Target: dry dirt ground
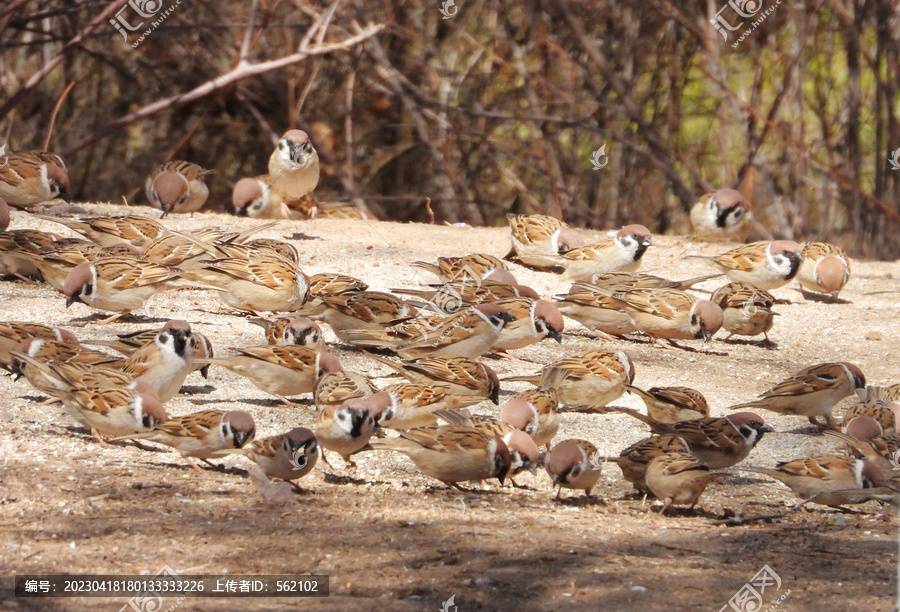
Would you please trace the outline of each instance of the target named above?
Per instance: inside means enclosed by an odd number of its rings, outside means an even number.
[[[119,610],[124,599],[14,599],[10,590],[16,573],[154,574],[165,565],[189,574],[329,574],[331,594],[328,599],[186,599],[178,610],[439,610],[451,595],[458,610],[718,610],[766,564],[781,577],[781,589],[765,591],[763,610],[778,603],[777,610],[893,610],[897,591],[897,513],[870,502],[851,515],[818,506],[776,520],[735,527],[711,525],[728,512],[747,515],[774,513],[796,502],[788,488],[764,477],[739,473],[708,490],[697,510],[660,518],[657,503],[635,499],[615,466],[610,466],[588,505],[570,492],[559,502],[545,473],[520,475],[521,490],[489,483],[469,493],[451,490],[417,473],[407,458],[389,453],[362,455],[355,470],[345,469],[333,455],[334,472],[321,463],[302,483],[307,492],[285,503],[264,503],[243,471],[244,458],[229,459],[230,472],[196,474],[175,452],[147,452],[123,442],[104,449],[53,406],[44,406],[27,381],[0,378],[0,610]],[[808,364],[842,359],[859,364],[872,384],[900,381],[897,294],[868,294],[898,287],[900,263],[859,261],[839,304],[807,300],[792,285],[774,292],[788,301],[770,336],[777,350],[746,342],[684,342],[694,350],[663,349],[642,340],[607,342],[569,320],[562,345],[549,341],[513,353],[520,360],[490,359],[501,376],[532,372],[562,356],[592,349],[626,349],[634,356],[638,386],[685,385],[703,390],[717,416]],[[284,223],[260,235],[292,240],[304,254],[303,270],[339,272],[359,276],[380,291],[427,281],[409,262],[480,251],[502,256],[508,248],[507,229],[320,220]],[[63,298],[47,285],[1,282],[0,319],[40,321],[70,327],[81,339],[100,339],[181,317],[212,339],[219,355],[230,347],[263,344],[262,331],[203,290],[160,294],[132,321],[100,326],[98,315],[79,303],[66,311]],[[208,381],[192,373],[183,392],[166,406],[171,415],[211,408],[250,410],[262,437],[314,422],[311,407],[287,408],[236,375],[214,366]],[[802,419],[763,413],[778,432],[766,436],[747,461],[761,466],[839,448]],[[610,455],[647,434],[645,427],[626,415],[564,415],[561,437],[588,438]],[[679,237],[655,237],[642,270],[681,279],[709,272],[703,262],[682,259],[690,253],[714,254],[730,247]],[[347,368],[387,384],[391,372],[362,352],[331,344]],[[258,222],[214,214],[168,220],[177,229],[209,226],[248,227]],[[561,277],[516,269],[521,281],[548,295],[567,290]],[[12,225],[68,233],[54,224],[19,215]],[[526,388],[523,383],[504,383],[504,396]],[[626,395],[618,404],[643,408],[638,398]],[[478,409],[497,415],[497,406],[485,404]],[[107,205],[90,211],[127,212]]]

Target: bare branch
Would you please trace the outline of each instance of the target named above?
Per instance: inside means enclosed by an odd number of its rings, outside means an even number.
[[[383,29],[384,25],[369,25],[357,34],[339,42],[314,47],[277,59],[252,64],[248,63],[240,63],[232,70],[200,85],[189,91],[158,100],[107,124],[93,133],[83,138],[62,152],[64,158],[77,152],[118,129],[167,109],[195,101],[242,80],[292,65],[302,61],[311,56],[320,55],[346,50],[374,36]]]

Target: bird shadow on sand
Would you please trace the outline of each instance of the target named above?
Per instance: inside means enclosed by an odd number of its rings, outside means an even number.
[[[839,304],[851,304],[851,301],[840,297],[833,297],[827,294],[822,294],[801,290],[801,294],[806,300],[820,303]]]
[[[139,324],[162,323],[167,323],[170,319],[129,313],[116,320],[108,323],[128,323]],[[110,317],[108,314],[100,313],[94,313],[84,317],[74,318],[67,322],[67,325],[75,327],[83,327],[91,323],[99,323]]]
[[[208,394],[214,391],[216,388],[210,385],[187,385],[180,388],[180,393],[189,395],[193,395]]]
[[[588,496],[583,494],[581,495],[573,495],[566,497],[555,498],[552,503],[570,507],[579,507],[596,506],[603,507],[608,505],[606,500],[594,495]]]
[[[778,350],[780,345],[770,340],[762,340],[734,339],[730,338],[728,339],[722,339],[721,342],[731,345],[755,346],[769,350]]]
[[[284,404],[281,400],[274,398],[232,398],[226,399],[222,398],[212,399],[198,399],[189,399],[188,401],[196,405],[201,406],[211,404],[247,404],[260,407],[281,408],[287,408],[292,406]],[[314,401],[309,398],[292,400],[292,405],[299,406],[314,407]]]
[[[321,476],[326,483],[338,485],[351,485],[362,486],[370,484],[387,484],[380,481],[369,481],[363,478],[357,478],[347,475],[340,475],[327,471]]]
[[[321,237],[309,235],[299,232],[295,232],[290,235],[286,235],[285,238],[291,240],[323,240]]]

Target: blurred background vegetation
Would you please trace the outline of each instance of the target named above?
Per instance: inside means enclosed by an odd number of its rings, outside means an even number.
[[[134,0],[130,1],[8,0],[0,9],[0,141],[15,150],[43,148],[55,107],[59,107],[47,147],[67,156],[75,199],[144,202],[143,180],[154,165],[166,159],[186,159],[212,169],[210,205],[227,210],[232,186],[239,177],[264,173],[273,144],[288,127],[309,131],[324,163],[317,198],[360,201],[384,220],[427,221],[427,197],[439,223],[502,224],[508,211],[557,214],[574,226],[604,228],[640,221],[655,232],[688,233],[687,211],[698,195],[716,188],[738,186],[752,198],[759,236],[829,239],[863,256],[897,259],[900,248],[900,170],[892,171],[890,156],[900,148],[900,3],[891,0],[734,0],[731,8],[724,1],[466,0],[347,0],[333,3],[295,0]],[[118,14],[134,25],[160,7],[171,14],[134,49],[141,30],[125,37],[108,21]],[[710,22],[720,10],[730,25],[742,21],[734,7],[756,15],[726,39]],[[607,166],[594,171],[591,155],[605,144]]]

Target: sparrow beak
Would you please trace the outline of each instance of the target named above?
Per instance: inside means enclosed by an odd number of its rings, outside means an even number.
[[[561,336],[560,332],[556,331],[555,329],[549,328],[547,335],[549,337],[561,344],[562,342],[562,336]]]
[[[292,144],[290,150],[290,157],[291,161],[295,163],[299,163],[299,159],[301,155],[305,153],[308,146],[308,144]]]
[[[163,212],[160,218],[166,218],[169,213],[171,212],[171,206],[165,205],[161,208]]]
[[[238,431],[239,432],[234,432],[234,440],[236,448],[242,448],[248,441],[250,437],[252,437],[253,432],[250,433]]]
[[[703,338],[705,343],[709,343],[711,339],[712,335],[704,328],[701,330],[701,334]]]
[[[58,197],[66,202],[70,202],[71,200],[71,196],[69,192],[65,190],[61,190],[57,197]]]
[[[77,302],[83,302],[77,294],[74,294],[70,296],[67,296],[66,301],[66,308]]]
[[[772,427],[766,424],[765,424],[757,430],[760,433],[770,433],[776,431]]]

